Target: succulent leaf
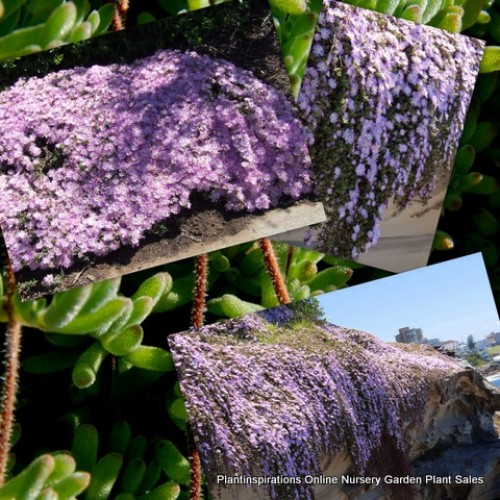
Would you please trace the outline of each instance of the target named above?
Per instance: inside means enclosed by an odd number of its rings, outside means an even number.
[[[191,473],[190,475],[191,469],[189,461],[183,456],[175,445],[170,440],[160,440],[157,445],[156,450],[156,457],[160,465],[168,477],[181,484],[189,485]]]
[[[123,460],[122,456],[116,453],[109,453],[99,460],[91,472],[91,481],[85,495],[85,500],[107,500],[116,481],[117,481],[119,473],[123,464]]]
[[[97,461],[99,441],[97,430],[93,425],[83,424],[76,428],[73,438],[71,453],[75,460],[78,468],[84,471],[91,472],[95,466]]]
[[[174,368],[173,361],[170,352],[169,352],[157,347],[147,346],[140,346],[134,351],[125,357],[126,360],[136,367],[156,371],[165,372],[172,371]]]
[[[208,311],[219,316],[231,318],[240,316],[265,309],[262,306],[241,300],[236,295],[226,294],[221,297],[215,298],[207,302],[207,307]]]
[[[10,500],[14,499],[33,500],[38,496],[43,488],[46,481],[54,469],[55,465],[55,458],[48,454],[40,456],[32,462],[18,475],[11,479],[0,488],[0,500]]]

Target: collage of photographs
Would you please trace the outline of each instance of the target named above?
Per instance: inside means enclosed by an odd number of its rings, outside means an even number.
[[[500,0],[0,0],[0,500],[500,500],[500,72]]]

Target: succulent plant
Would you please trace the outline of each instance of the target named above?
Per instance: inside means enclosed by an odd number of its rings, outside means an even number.
[[[109,28],[114,14],[115,8],[113,4],[105,4],[97,10],[91,10],[91,3],[87,0],[62,1],[58,0],[43,1],[37,0],[3,0],[0,4],[0,60],[21,56],[71,43],[79,42],[104,33]]]
[[[188,328],[195,284],[194,266],[192,259],[159,269],[93,285],[83,290],[66,292],[53,299],[22,302],[13,298],[14,320],[24,326],[25,334],[18,408],[19,421],[30,426],[37,414],[37,427],[16,443],[10,437],[9,477],[0,491],[0,498],[27,498],[28,493],[43,498],[67,498],[88,492],[92,474],[92,493],[99,491],[104,498],[115,495],[121,500],[189,497],[186,481],[189,450],[185,439],[187,413],[165,341],[165,334]],[[496,255],[496,224],[500,211],[498,183],[499,139],[498,129],[493,130],[499,113],[500,93],[495,74],[480,76],[456,162],[452,191],[462,199],[458,210],[451,194],[435,242],[436,247],[444,248],[455,242],[455,250],[433,254],[435,259],[446,259],[478,248],[483,250],[498,303],[500,299],[500,269]],[[101,33],[101,28],[112,21],[112,5],[104,5],[95,13],[88,12],[88,2],[4,1],[0,2],[0,59],[53,46]],[[279,304],[258,241],[212,253],[208,258],[207,297],[207,322],[212,322],[221,317],[231,318]],[[379,273],[331,256],[275,243],[273,248],[292,301],[346,285],[349,279],[363,280],[378,277]],[[296,15],[273,7],[286,62],[294,88],[297,93],[322,1],[312,0],[304,13]],[[450,30],[471,25],[475,15],[476,23],[466,32],[487,40],[489,44],[500,44],[500,12],[498,3],[469,1],[461,5],[447,5],[446,15],[436,21]],[[51,453],[56,434],[48,433],[52,421],[69,426],[73,437],[63,447],[73,448],[74,458],[68,453]],[[101,395],[106,402],[113,401],[113,410],[121,422],[113,426],[100,423],[107,410],[95,401]],[[398,15],[399,3],[378,1],[362,6]],[[174,14],[188,7],[183,0],[160,0],[163,11]],[[481,70],[490,72],[499,67],[496,49],[488,49]],[[6,285],[0,279],[0,322],[8,321]],[[157,399],[153,411],[148,407],[146,420],[143,413],[146,394],[154,394]],[[417,15],[419,10],[405,4],[406,15]],[[25,38],[30,29],[38,38],[36,44]],[[115,364],[112,388],[107,384],[107,377]],[[156,437],[147,435],[156,418]],[[77,16],[68,32],[73,10],[77,8]],[[141,414],[133,424],[128,422],[138,410]],[[137,423],[139,435],[132,436],[131,430]],[[281,2],[294,7],[304,2]],[[55,33],[58,18],[63,30]],[[106,445],[109,436],[113,436],[114,445]],[[88,444],[87,452],[81,449],[82,442]],[[72,386],[72,373],[79,386]],[[132,492],[140,479],[142,485]]]

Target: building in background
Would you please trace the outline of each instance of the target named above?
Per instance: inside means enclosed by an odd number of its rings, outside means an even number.
[[[500,345],[500,332],[492,332],[485,338],[488,340],[489,344],[489,346],[493,346]]]
[[[423,334],[421,328],[414,328],[404,327],[399,329],[399,334],[395,336],[397,343],[422,343]]]
[[[447,340],[443,342],[441,348],[446,351],[456,352],[458,349],[459,345],[458,341],[454,340]]]

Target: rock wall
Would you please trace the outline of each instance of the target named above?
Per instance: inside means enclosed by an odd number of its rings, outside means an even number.
[[[478,372],[426,346],[384,343],[367,333],[335,326],[301,322],[269,323],[265,315],[253,315],[170,337],[170,343],[205,474],[214,498],[270,499],[363,499],[438,498],[442,491],[458,491],[449,498],[494,499],[487,491],[496,491],[500,455],[499,440],[493,425],[493,413],[500,410],[500,390],[484,380]],[[480,483],[445,484],[439,479],[458,475],[479,477]],[[468,457],[474,457],[474,471],[468,472]],[[251,484],[252,478],[262,478],[261,485]],[[475,453],[476,446],[482,447],[484,453]],[[457,459],[446,459],[449,452]]]

